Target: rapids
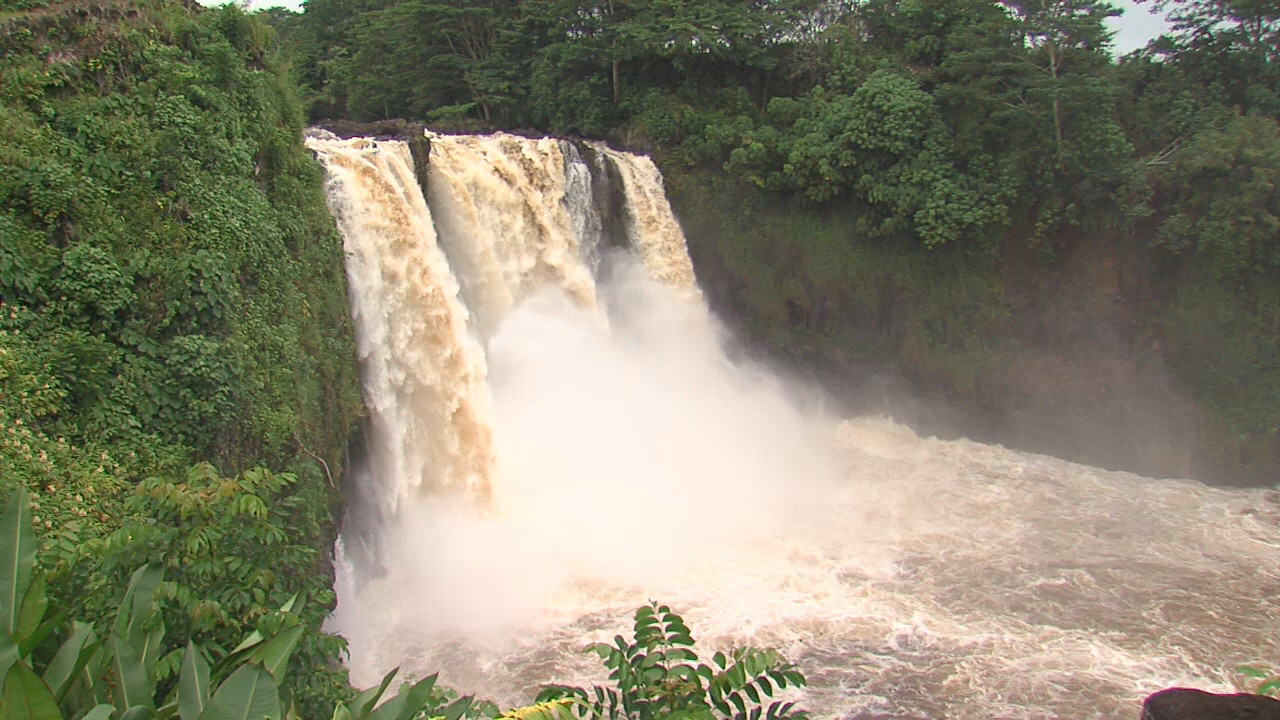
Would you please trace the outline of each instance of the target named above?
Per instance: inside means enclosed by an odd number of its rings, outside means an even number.
[[[1239,661],[1276,660],[1280,639],[1280,495],[1268,490],[1214,489],[1189,480],[1143,478],[977,443],[923,438],[885,418],[839,419],[824,411],[820,396],[725,354],[723,333],[702,302],[680,231],[651,160],[605,147],[506,135],[433,137],[426,194],[418,187],[404,143],[313,134],[307,141],[327,168],[329,203],[342,231],[370,430],[370,458],[356,473],[368,510],[350,519],[338,548],[338,604],[330,628],[349,639],[352,680],[366,686],[397,665],[510,705],[528,703],[540,682],[604,682],[597,658],[580,653],[582,645],[629,631],[631,610],[653,597],[684,613],[705,651],[746,643],[779,648],[807,674],[811,685],[797,696],[820,718],[1136,718],[1143,695],[1171,684],[1228,690],[1228,669]],[[602,173],[622,181],[626,248],[607,248]]]

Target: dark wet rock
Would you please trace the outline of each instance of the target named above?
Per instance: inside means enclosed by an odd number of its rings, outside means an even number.
[[[1144,703],[1141,720],[1280,720],[1280,700],[1253,694],[1215,694],[1193,689],[1181,688],[1172,688],[1150,695]]]
[[[630,222],[623,181],[614,161],[584,141],[576,140],[575,144],[591,171],[591,186],[594,204],[601,214],[603,234],[603,244],[605,248],[627,247],[629,243],[627,227]]]
[[[414,169],[420,186],[424,192],[427,186],[427,173],[429,162],[430,142],[426,134],[427,128],[423,123],[400,119],[389,119],[364,123],[345,120],[328,120],[317,124],[317,127],[345,139],[355,137],[370,137],[380,140],[399,140],[407,143],[414,162]]]

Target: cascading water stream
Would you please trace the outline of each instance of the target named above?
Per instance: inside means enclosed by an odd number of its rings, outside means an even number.
[[[684,236],[672,213],[664,191],[660,172],[649,157],[616,151],[603,144],[593,142],[590,146],[603,157],[614,163],[620,174],[628,202],[629,218],[628,234],[632,250],[657,281],[682,289],[692,295],[698,294],[692,263],[687,251]]]
[[[777,647],[800,664],[812,683],[801,699],[822,718],[974,718],[1135,717],[1142,694],[1176,683],[1223,691],[1228,666],[1277,652],[1280,585],[1280,497],[1270,491],[1217,489],[1187,481],[1147,479],[966,441],[925,440],[885,419],[836,421],[767,371],[728,359],[719,331],[700,299],[682,236],[651,160],[599,146],[499,135],[434,137],[425,203],[403,143],[315,136],[307,141],[327,167],[330,204],[342,230],[371,428],[368,491],[380,498],[375,559],[359,557],[341,578],[333,627],[350,639],[352,679],[367,685],[396,664],[512,705],[529,701],[538,682],[603,682],[595,657],[580,654],[582,645],[627,631],[630,610],[652,597],[683,610],[701,641],[721,650],[739,642]],[[606,176],[618,179],[625,208],[605,207]],[[622,236],[624,251],[605,254]]]
[[[580,175],[587,172],[582,162],[564,154],[565,142],[548,138],[530,140],[507,135],[486,136],[437,136],[432,143],[428,192],[437,227],[452,262],[458,267],[468,305],[478,317],[480,336],[488,338],[515,304],[532,291],[545,286],[559,287],[584,306],[595,306],[595,283],[582,251],[593,210],[589,190],[582,192]]]
[[[420,486],[429,482],[432,490],[462,490],[472,495],[487,496],[494,459],[491,444],[491,408],[483,350],[467,330],[469,311],[459,302],[457,282],[439,246],[430,214],[414,174],[412,161],[405,143],[339,139],[315,135],[306,141],[326,166],[329,202],[344,238],[346,261],[366,405],[371,413],[372,475],[397,479],[397,483],[377,483],[379,508],[390,514]]]

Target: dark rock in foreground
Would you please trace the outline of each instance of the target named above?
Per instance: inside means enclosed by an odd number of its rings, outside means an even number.
[[[1144,703],[1141,720],[1280,720],[1280,700],[1253,694],[1215,694],[1193,689],[1181,688],[1172,688],[1150,695]]]

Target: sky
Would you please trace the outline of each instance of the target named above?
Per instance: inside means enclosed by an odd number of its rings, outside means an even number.
[[[1115,54],[1121,55],[1142,47],[1150,40],[1169,29],[1169,24],[1160,16],[1149,13],[1150,4],[1138,5],[1131,0],[1112,0],[1113,3],[1125,11],[1121,17],[1109,19],[1108,24],[1117,32],[1113,40]]]
[[[1150,4],[1138,5],[1132,0],[1111,0],[1114,4],[1125,10],[1124,14],[1119,18],[1111,18],[1108,23],[1116,33],[1114,40],[1114,50],[1116,55],[1121,55],[1144,46],[1148,41],[1167,29],[1168,25],[1162,18],[1149,13]],[[250,7],[259,10],[278,6],[296,10],[300,8],[301,0],[250,0]],[[200,0],[201,4],[212,5],[223,4],[222,0]]]

